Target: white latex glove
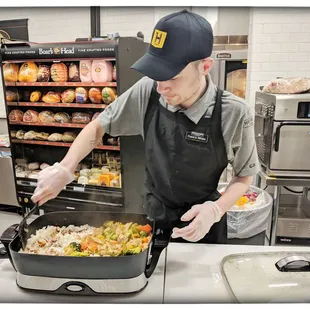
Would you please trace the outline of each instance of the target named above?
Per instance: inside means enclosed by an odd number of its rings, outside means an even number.
[[[59,163],[55,163],[54,165],[46,168],[41,171],[38,175],[38,182],[37,187],[34,192],[34,194],[31,198],[34,203],[39,202],[40,206],[45,203],[49,200],[55,198],[67,184],[71,183],[74,179],[74,175],[66,168]]]
[[[215,201],[208,201],[202,204],[195,205],[187,212],[181,217],[181,221],[189,221],[195,218],[188,226],[181,228],[173,228],[173,232],[171,236],[172,238],[176,238],[181,237],[187,241],[196,242],[203,238],[209,231],[213,224],[219,221],[223,215],[221,210]]]

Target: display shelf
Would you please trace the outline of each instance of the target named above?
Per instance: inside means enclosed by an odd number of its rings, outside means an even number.
[[[109,106],[106,104],[99,104],[87,103],[83,104],[77,103],[55,103],[51,104],[42,102],[8,102],[7,105],[10,106],[20,106],[43,107],[55,107],[74,108],[83,108],[100,109],[104,109]]]
[[[69,147],[73,144],[72,143],[58,142],[45,141],[29,140],[16,139],[12,139],[12,143],[27,144],[32,144],[49,146],[68,147]],[[108,150],[113,151],[120,151],[120,147],[119,146],[105,145],[101,145],[94,148],[97,149]]]
[[[10,125],[18,125],[35,126],[42,126],[55,127],[59,127],[76,128],[83,128],[87,125],[85,124],[67,123],[52,123],[34,122],[24,122],[10,121]]]
[[[65,87],[73,87],[71,86],[80,87],[107,87],[117,87],[117,83],[115,82],[108,82],[100,83],[92,82],[88,83],[84,82],[5,82],[5,86],[32,86],[41,87],[39,86],[46,87],[46,86],[53,87],[60,87],[58,86]]]

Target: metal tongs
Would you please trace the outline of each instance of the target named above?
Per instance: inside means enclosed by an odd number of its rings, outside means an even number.
[[[32,215],[39,209],[39,207],[38,203],[35,203],[34,206],[29,212],[23,219],[19,225],[18,230],[18,235],[20,239],[22,245],[22,249],[24,250],[26,246],[27,240],[27,231],[28,233],[27,226],[28,228],[27,219]]]

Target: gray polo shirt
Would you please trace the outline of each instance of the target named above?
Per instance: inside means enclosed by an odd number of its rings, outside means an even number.
[[[259,164],[256,147],[254,132],[254,127],[253,114],[248,104],[243,100],[224,90],[222,98],[222,130],[229,162],[232,166],[236,176],[251,176],[256,174],[259,170]],[[134,85],[107,107],[100,115],[98,119],[105,132],[113,136],[140,135],[143,137],[143,125],[149,99],[154,81],[148,77],[144,77]],[[161,97],[159,102],[169,110],[176,113],[183,113],[193,122],[197,124],[202,117],[210,118],[215,104],[217,88],[212,81],[210,75],[207,76],[208,84],[207,90],[201,98],[189,108],[185,110],[167,105]]]

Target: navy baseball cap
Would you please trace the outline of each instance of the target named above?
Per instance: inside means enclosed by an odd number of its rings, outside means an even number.
[[[160,19],[154,28],[150,45],[146,54],[133,64],[131,68],[156,81],[165,81],[170,79],[178,74],[191,62],[210,57],[213,49],[213,31],[211,25],[206,19],[199,15],[183,9],[182,11],[170,14]]]

